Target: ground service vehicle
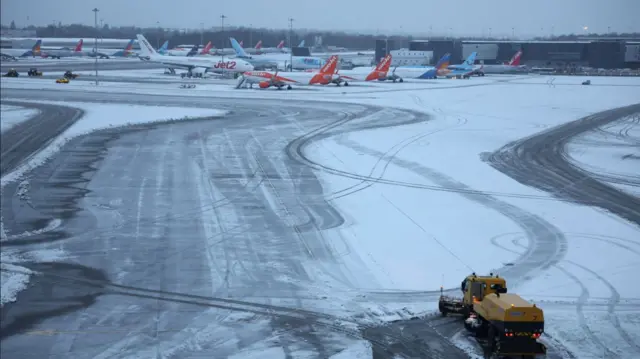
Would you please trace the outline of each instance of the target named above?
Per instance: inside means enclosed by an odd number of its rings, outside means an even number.
[[[70,82],[71,81],[67,78],[63,77],[64,78],[60,78],[56,80],[56,83],[63,83],[65,84]]]
[[[37,68],[30,68],[28,72],[28,76],[42,76],[43,74],[42,72],[37,70]]]
[[[64,73],[63,77],[67,79],[74,79],[78,77],[78,75],[77,74],[73,74],[72,71],[69,70]]]
[[[507,294],[506,280],[492,273],[488,276],[478,276],[474,273],[463,280],[461,287],[463,294],[462,299],[441,295],[439,302],[439,310],[443,316],[451,313],[463,315],[465,328],[475,335],[477,341],[483,348],[485,358],[514,358],[533,359],[546,354],[546,347],[537,341],[544,331],[544,318],[543,311],[538,307],[515,294]]]
[[[2,77],[18,77],[19,75],[19,74],[15,69],[11,69]]]

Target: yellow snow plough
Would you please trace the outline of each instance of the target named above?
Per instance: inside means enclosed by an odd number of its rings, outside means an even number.
[[[492,273],[488,276],[478,276],[474,273],[464,279],[461,285],[463,297],[457,298],[441,295],[439,302],[439,310],[443,316],[450,314],[461,314],[464,319],[464,325],[467,330],[472,333],[483,349],[485,358],[512,358],[533,359],[546,355],[546,347],[538,341],[544,330],[544,315],[542,309],[515,294],[507,294],[506,280]]]

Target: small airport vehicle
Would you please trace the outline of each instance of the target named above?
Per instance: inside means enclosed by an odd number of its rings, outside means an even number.
[[[189,89],[194,88],[197,86],[194,84],[182,84],[181,83],[180,88],[187,89],[187,88]]]
[[[30,68],[28,72],[28,76],[42,76],[43,74],[42,72],[37,70],[37,68]]]
[[[60,78],[56,80],[56,83],[63,84],[69,83],[71,81],[68,78],[64,77],[62,78]]]
[[[464,327],[472,334],[483,349],[484,358],[523,358],[530,359],[539,358],[546,355],[546,346],[538,341],[544,330],[544,317],[542,309],[515,294],[507,294],[506,280],[496,275],[478,276],[474,273],[464,279],[461,286],[463,298],[456,298],[442,294],[439,301],[439,310],[443,316],[450,314],[461,314],[464,319]]]
[[[18,77],[19,75],[19,74],[15,69],[11,69],[4,75],[1,76],[6,77]]]
[[[64,73],[63,77],[67,79],[74,79],[78,77],[78,75],[71,72],[73,71],[69,70]]]
[[[590,85],[591,83],[591,81],[589,80],[585,80],[587,81],[583,81],[582,84],[583,85]]]

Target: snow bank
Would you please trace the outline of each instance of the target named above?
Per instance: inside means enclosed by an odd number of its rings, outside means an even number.
[[[4,132],[16,125],[29,119],[33,117],[39,113],[38,110],[15,106],[0,104],[0,132]]]

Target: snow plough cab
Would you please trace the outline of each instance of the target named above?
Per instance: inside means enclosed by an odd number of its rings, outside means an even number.
[[[463,294],[462,298],[441,295],[439,302],[439,309],[442,315],[459,314],[464,318],[464,327],[472,334],[483,349],[484,358],[488,359],[499,358],[518,358],[527,359],[542,358],[546,356],[546,346],[538,341],[544,330],[544,315],[542,309],[515,294],[507,294],[506,280],[496,275],[478,276],[474,272],[462,282],[461,289]]]

